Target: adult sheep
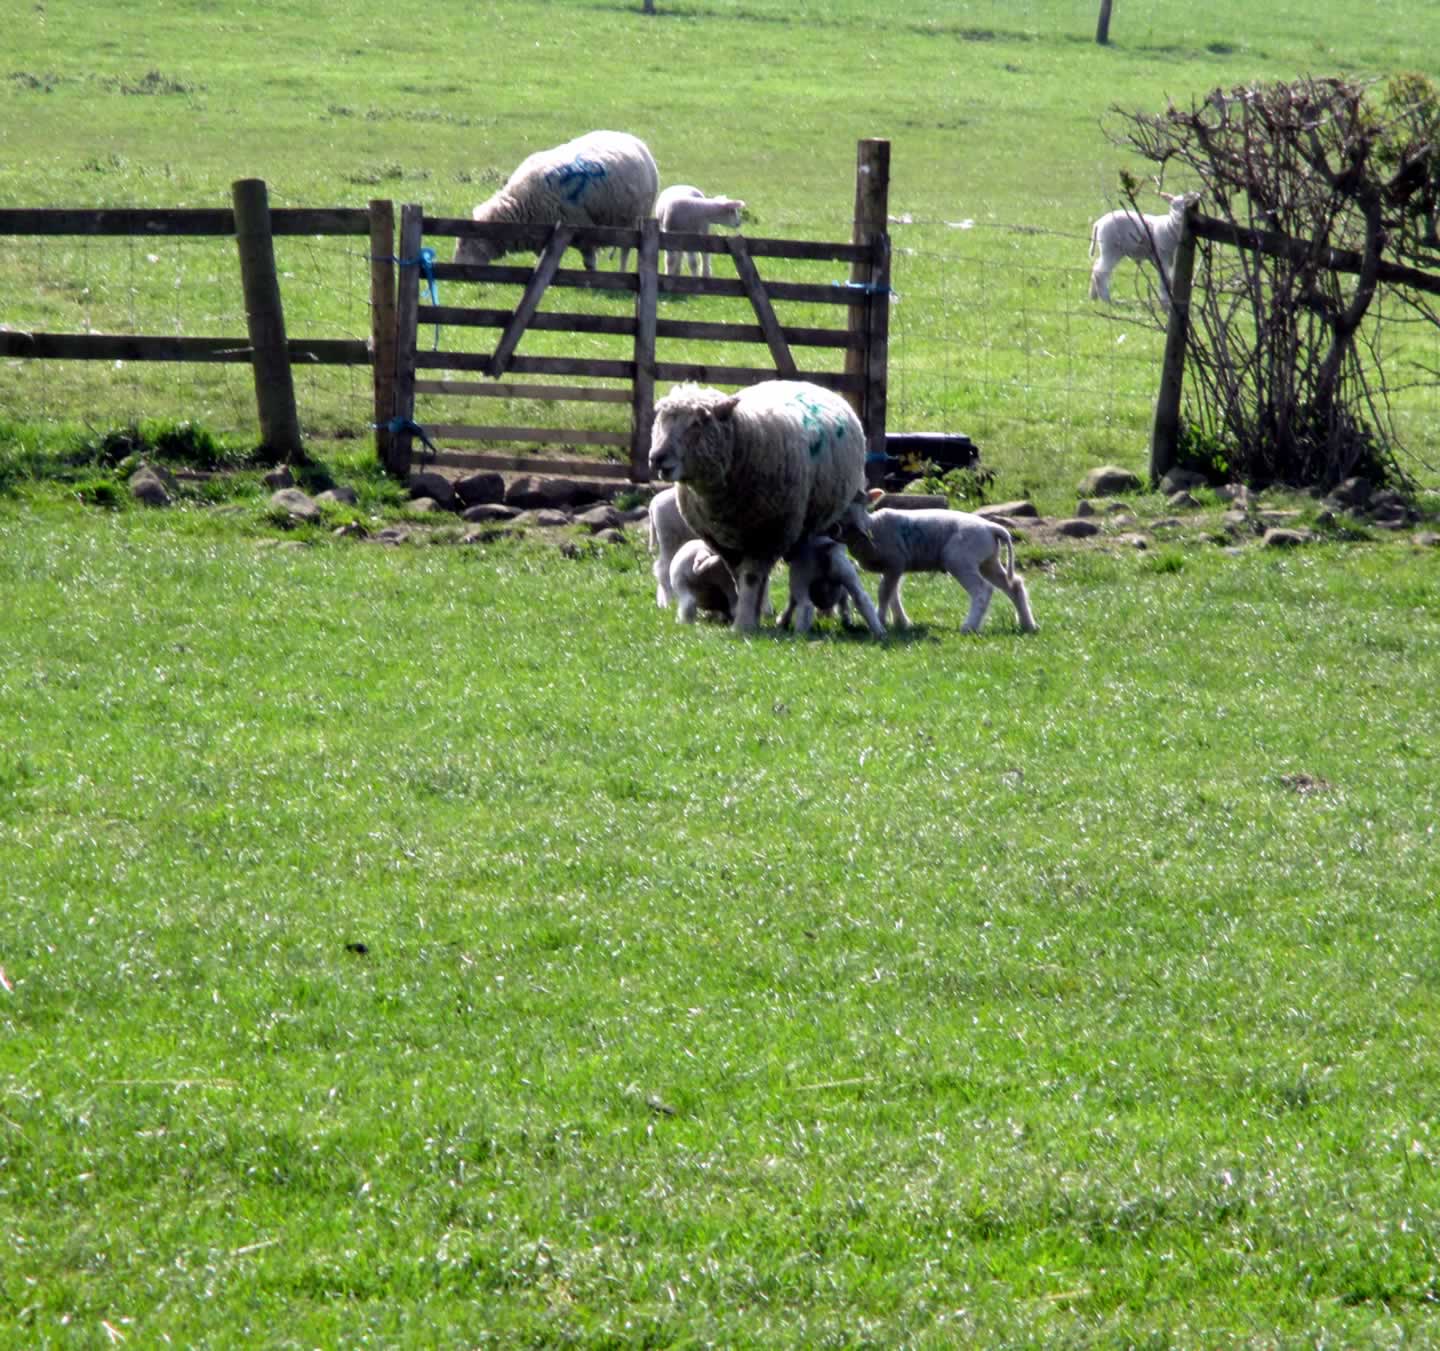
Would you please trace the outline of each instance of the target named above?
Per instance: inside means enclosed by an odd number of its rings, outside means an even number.
[[[629,133],[600,130],[528,156],[496,193],[471,211],[477,222],[634,228],[653,213],[660,180],[655,161],[645,143]],[[483,266],[508,251],[503,242],[466,236],[458,241],[454,262]],[[586,269],[597,270],[595,245],[578,244]],[[620,267],[624,271],[629,249],[621,248]]]
[[[651,475],[677,483],[679,507],[687,523],[731,567],[739,591],[733,627],[742,633],[756,630],[772,567],[810,537],[827,531],[864,486],[865,435],[857,416],[842,396],[804,381],[766,381],[732,395],[694,385],[679,385],[656,406],[649,463]]]

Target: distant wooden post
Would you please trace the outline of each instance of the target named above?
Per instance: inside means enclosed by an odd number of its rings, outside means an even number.
[[[232,183],[232,201],[257,400],[262,444],[290,460],[303,454],[278,277],[275,264],[267,188],[263,180],[249,179]]]
[[[1178,245],[1168,288],[1170,308],[1160,384],[1155,408],[1150,451],[1150,480],[1153,488],[1176,462],[1180,431],[1180,412],[1184,362],[1189,330],[1189,313],[1195,250],[1195,237],[1191,229],[1188,212]],[[1166,285],[1162,273],[1162,289]]]
[[[1109,29],[1112,5],[1112,0],[1101,0],[1095,41],[1100,45],[1107,45],[1109,41]]]
[[[383,199],[372,199],[369,203],[371,263],[371,340],[373,372],[375,440],[377,456],[382,466],[391,470],[392,438],[388,425],[394,416],[394,393],[396,346],[396,264],[393,202]]]
[[[402,207],[398,250],[403,276],[396,307],[396,347],[393,416],[413,422],[416,375],[416,357],[419,299],[419,263],[412,263],[408,271],[403,266],[407,260],[418,260],[423,240],[423,210],[420,205],[408,204]],[[390,471],[401,478],[408,476],[411,464],[412,432],[402,428],[391,435]]]
[[[852,345],[846,352],[846,374],[860,377],[865,381],[863,394],[849,396],[865,429],[868,454],[884,455],[887,394],[886,375],[888,362],[889,272],[888,198],[891,142],[883,139],[862,139],[858,144],[853,242],[867,249],[868,259],[852,264],[850,284],[863,289],[863,296],[849,307],[849,331],[859,345]]]
[[[644,482],[649,480],[648,461],[654,415],[656,366],[657,311],[658,307],[659,224],[652,216],[642,222],[637,254],[638,288],[634,358],[630,475],[632,482]]]

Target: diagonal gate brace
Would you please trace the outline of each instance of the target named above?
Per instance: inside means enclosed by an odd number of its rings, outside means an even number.
[[[724,237],[735,264],[740,281],[746,290],[759,322],[779,374],[783,377],[795,377],[799,371],[744,239],[741,235],[729,235]]]
[[[496,379],[504,374],[526,329],[537,310],[544,292],[553,279],[565,250],[569,247],[574,234],[574,227],[558,224],[553,231],[519,302],[498,342],[486,368],[486,374]]]

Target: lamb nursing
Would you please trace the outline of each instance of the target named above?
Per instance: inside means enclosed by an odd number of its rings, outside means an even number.
[[[808,538],[827,532],[864,486],[865,437],[857,416],[841,396],[808,381],[765,381],[733,395],[693,385],[680,385],[657,404],[649,460],[651,476],[677,483],[677,501],[686,523],[730,566],[738,591],[734,627],[740,632],[754,632],[772,568]]]

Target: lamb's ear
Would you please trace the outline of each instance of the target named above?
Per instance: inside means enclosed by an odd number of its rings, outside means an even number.
[[[865,495],[872,509],[877,505],[879,501],[885,497],[886,493],[884,489],[876,488],[869,490]]]
[[[713,407],[712,414],[716,421],[722,421],[730,419],[733,415],[738,404],[740,396],[736,394],[728,397]]]

